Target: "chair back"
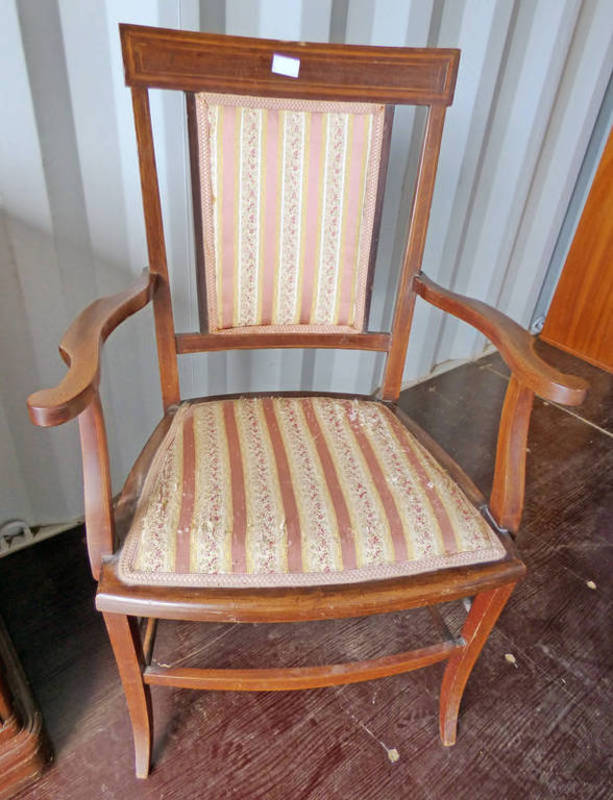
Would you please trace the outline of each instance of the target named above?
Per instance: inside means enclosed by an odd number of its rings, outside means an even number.
[[[383,351],[388,353],[382,395],[391,401],[398,397],[414,302],[412,279],[421,265],[446,106],[452,102],[459,57],[458,50],[372,47],[284,42],[121,25],[126,84],[132,88],[150,266],[158,278],[153,300],[164,407],[180,401],[176,355],[203,351],[276,347],[327,347]],[[200,331],[175,333],[148,97],[152,87],[183,91],[186,96],[191,161]],[[391,332],[369,331],[368,316],[394,110],[396,103],[429,106]]]

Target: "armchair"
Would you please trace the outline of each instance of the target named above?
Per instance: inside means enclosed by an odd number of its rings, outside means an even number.
[[[130,290],[92,303],[70,327],[59,349],[70,369],[58,387],[32,394],[27,402],[33,423],[47,427],[78,417],[82,446],[87,538],[92,572],[99,584],[95,606],[103,613],[123,685],[133,728],[137,777],[146,778],[151,764],[151,684],[226,690],[291,690],[368,680],[446,661],[440,697],[440,735],[444,745],[455,743],[459,706],[466,681],[490,631],[525,568],[508,534],[519,527],[523,502],[526,438],[534,393],[559,403],[580,404],[587,388],[583,380],[561,374],[537,358],[531,336],[498,310],[440,288],[420,271],[446,106],[452,101],[459,57],[457,50],[385,48],[278,42],[122,25],[121,29],[126,79],[133,96],[150,267]],[[435,645],[355,663],[293,668],[217,669],[154,666],[151,661],[156,619],[269,623],[358,616],[426,606],[466,597],[474,597],[460,636],[446,635]],[[416,295],[474,325],[497,346],[512,372],[500,424],[493,491],[489,503],[451,458],[396,407]],[[297,392],[182,400],[176,358],[183,353],[263,347],[365,349],[387,354],[380,398]],[[113,504],[103,415],[98,391],[101,345],[114,328],[149,302],[153,303],[164,415],[133,468],[117,501]],[[190,132],[201,330],[175,333],[148,101],[151,86],[185,91]],[[395,103],[427,105],[428,115],[391,332],[368,331],[368,308]],[[282,54],[298,63],[298,79],[274,72],[274,54]],[[117,543],[116,527],[128,532],[123,543]],[[142,637],[137,619],[148,620]]]

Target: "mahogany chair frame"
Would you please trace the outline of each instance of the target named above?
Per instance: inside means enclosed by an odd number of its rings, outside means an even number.
[[[580,405],[588,385],[581,379],[558,372],[536,356],[533,337],[505,315],[483,303],[449,292],[423,275],[421,267],[446,107],[452,102],[460,54],[458,50],[389,48],[281,42],[121,25],[126,82],[132,92],[150,267],[129,290],[94,302],[72,323],[59,348],[69,370],[58,386],[29,396],[29,413],[36,426],[54,426],[78,417],[82,449],[87,541],[93,576],[100,582],[95,605],[103,613],[124,688],[133,729],[137,776],[146,778],[150,767],[152,731],[150,684],[207,689],[248,690],[290,690],[354,682],[404,672],[446,660],[440,696],[440,735],[444,745],[455,743],[459,705],[468,676],[490,632],[525,567],[515,551],[509,532],[517,532],[523,507],[527,433],[534,394],[557,403]],[[182,588],[123,584],[117,573],[117,532],[128,527],[143,479],[180,401],[177,354],[262,347],[363,349],[385,352],[387,358],[379,400],[389,406],[452,476],[502,539],[507,555],[500,561],[387,580],[348,585],[258,589]],[[153,87],[185,91],[189,111],[194,92],[208,90],[269,96],[427,106],[427,117],[391,332],[321,333],[208,333],[200,297],[200,332],[175,333],[148,96]],[[241,622],[280,622],[360,616],[427,606],[465,597],[474,598],[459,638],[447,633],[439,643],[417,650],[349,664],[283,669],[202,669],[154,666],[150,663],[156,619]],[[493,342],[512,372],[501,416],[490,504],[451,458],[397,406],[416,295],[474,326]],[[151,301],[153,305],[164,415],[134,466],[118,499],[113,502],[104,419],[99,393],[101,346],[110,333],[123,321]],[[271,73],[271,59],[275,52],[301,59],[299,80]],[[140,635],[138,617],[148,619],[145,636]]]

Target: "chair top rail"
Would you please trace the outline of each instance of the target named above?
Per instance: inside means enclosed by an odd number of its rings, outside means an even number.
[[[319,100],[421,105],[450,105],[453,99],[460,53],[458,49],[380,47],[282,41],[228,36],[122,24],[120,28],[124,60],[126,84],[131,87],[152,87],[194,92],[212,90],[218,92]],[[287,57],[288,71],[298,72],[295,77],[279,73],[273,65],[274,55]]]

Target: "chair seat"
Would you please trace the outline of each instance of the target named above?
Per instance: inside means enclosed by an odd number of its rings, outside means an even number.
[[[349,583],[411,575],[444,568],[499,560],[506,555],[500,540],[456,484],[385,405],[372,401],[320,396],[271,396],[202,401],[181,404],[150,466],[132,524],[119,558],[119,577],[128,584],[209,587],[270,587]]]

